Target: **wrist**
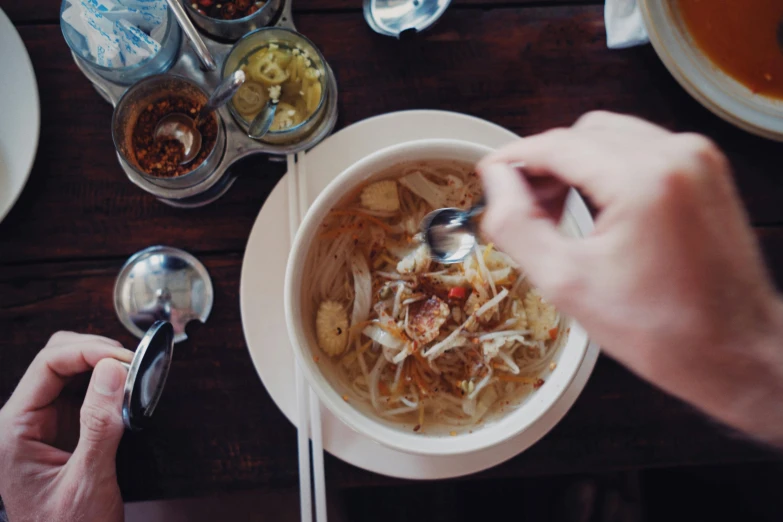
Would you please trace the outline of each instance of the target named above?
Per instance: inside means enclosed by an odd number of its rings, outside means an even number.
[[[776,296],[761,315],[754,327],[722,349],[726,359],[723,363],[733,365],[732,371],[727,373],[727,380],[723,386],[725,393],[716,396],[722,398],[722,405],[713,400],[710,408],[704,408],[710,413],[730,425],[756,438],[779,447],[783,447],[783,302]],[[708,410],[715,409],[715,413]]]

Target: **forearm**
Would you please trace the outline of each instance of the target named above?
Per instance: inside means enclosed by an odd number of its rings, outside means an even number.
[[[766,317],[759,317],[757,323],[718,345],[703,346],[691,351],[692,355],[687,362],[683,362],[682,374],[677,378],[678,383],[670,391],[717,419],[757,439],[783,448],[783,304],[778,297]]]

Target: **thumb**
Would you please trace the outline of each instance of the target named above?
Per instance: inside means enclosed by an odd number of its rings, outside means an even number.
[[[72,459],[75,463],[86,467],[94,474],[101,476],[103,472],[114,475],[116,454],[124,429],[121,413],[124,388],[127,372],[120,362],[110,358],[100,360],[95,367],[91,380],[80,414],[80,437]]]
[[[565,264],[569,257],[567,239],[559,232],[555,219],[562,211],[562,202],[564,194],[555,186],[555,199],[561,210],[553,209],[547,200],[553,201],[549,194],[541,198],[522,173],[503,163],[485,163],[478,168],[483,182],[487,206],[481,225],[484,234],[521,265],[534,284],[546,293],[555,294],[563,281],[559,280],[565,272]]]

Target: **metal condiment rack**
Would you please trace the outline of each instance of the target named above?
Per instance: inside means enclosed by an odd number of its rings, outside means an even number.
[[[216,200],[226,193],[236,178],[230,171],[233,164],[246,157],[257,154],[264,154],[272,156],[283,156],[307,150],[315,146],[332,132],[337,122],[337,85],[335,76],[329,65],[325,62],[328,98],[325,102],[327,106],[321,121],[306,138],[299,142],[287,144],[272,144],[251,139],[238,124],[226,105],[219,110],[225,129],[226,142],[224,156],[211,175],[201,182],[190,187],[178,188],[163,187],[142,176],[125,162],[118,152],[118,161],[131,182],[171,206],[189,208],[204,206]],[[193,80],[209,93],[221,82],[221,66],[235,44],[220,42],[201,32],[201,37],[219,66],[213,71],[204,71],[197,54],[192,48],[188,38],[182,38],[179,55],[174,64],[165,74],[177,74]],[[91,82],[102,97],[115,108],[122,95],[132,86],[121,85],[107,80],[91,70],[72,52],[75,61],[80,70]],[[278,27],[296,30],[292,17],[292,0],[285,0],[276,21],[266,27]]]

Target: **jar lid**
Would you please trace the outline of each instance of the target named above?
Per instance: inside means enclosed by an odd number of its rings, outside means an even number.
[[[139,252],[130,257],[119,273],[114,290],[114,302],[117,315],[124,326],[137,337],[142,338],[151,326],[158,321],[165,321],[171,324],[174,333],[173,342],[181,342],[187,338],[185,328],[192,320],[206,321],[212,309],[214,293],[210,276],[203,264],[192,255],[182,250],[166,246],[153,246]]]
[[[163,321],[158,321],[153,324],[144,335],[136,351],[131,364],[127,366],[128,372],[125,384],[122,411],[123,421],[127,429],[135,431],[143,429],[148,423],[157,405],[163,390],[170,368],[173,356],[174,336],[174,330],[171,323]]]

